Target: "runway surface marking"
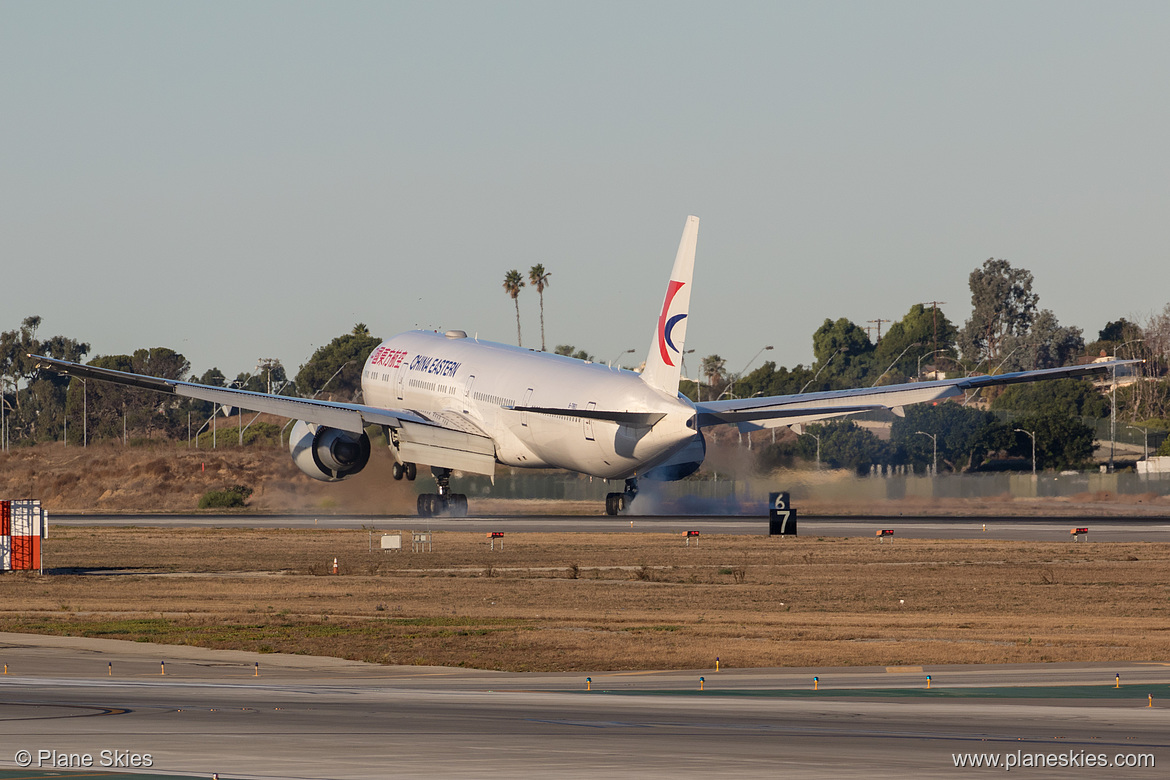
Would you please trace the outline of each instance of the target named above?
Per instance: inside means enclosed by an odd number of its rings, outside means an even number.
[[[22,771],[0,770],[0,780],[44,780],[44,778],[63,778],[67,780],[71,778],[103,778],[103,780],[187,780],[195,775],[152,774],[105,772],[73,772],[66,770]]]
[[[574,689],[561,692],[583,695],[662,696],[779,698],[838,698],[842,697],[946,699],[950,698],[1011,699],[1090,699],[1135,702],[1148,709],[1149,696],[1153,696],[1154,709],[1170,707],[1170,684],[1142,684],[1138,683],[1118,688],[1111,684],[1085,685],[1028,685],[989,687],[973,686],[902,688],[812,688],[724,689],[708,687],[702,692],[690,689],[647,689],[597,690],[589,692]]]

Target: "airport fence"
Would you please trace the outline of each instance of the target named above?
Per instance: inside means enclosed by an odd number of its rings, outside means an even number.
[[[846,472],[815,472],[794,470],[765,477],[691,479],[667,483],[640,480],[640,511],[687,512],[765,512],[769,492],[789,491],[794,502],[805,500],[856,502],[908,499],[1099,498],[1111,495],[1138,496],[1170,496],[1170,474],[1141,474],[1130,472],[1040,473],[945,474],[936,477],[908,474],[860,477]],[[495,479],[467,475],[459,480],[459,490],[472,497],[491,498],[604,502],[606,493],[624,490],[623,480],[609,481],[561,473],[515,472],[498,474]]]

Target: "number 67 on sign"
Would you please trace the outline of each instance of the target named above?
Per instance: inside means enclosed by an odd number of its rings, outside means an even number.
[[[789,492],[775,492],[769,494],[769,536],[797,535],[797,512],[791,505]]]

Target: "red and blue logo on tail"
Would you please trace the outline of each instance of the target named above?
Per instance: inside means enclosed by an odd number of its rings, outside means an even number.
[[[670,352],[679,353],[679,349],[673,342],[671,334],[675,326],[688,317],[686,313],[677,314],[669,317],[670,310],[677,293],[686,283],[678,281],[671,280],[669,284],[663,307],[658,322],[658,339],[661,358],[665,364],[672,367],[676,365],[673,361]]]

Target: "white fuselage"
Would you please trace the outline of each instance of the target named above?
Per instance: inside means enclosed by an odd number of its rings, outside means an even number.
[[[609,479],[635,476],[663,463],[687,447],[702,449],[693,406],[686,398],[672,398],[646,384],[637,373],[557,355],[427,331],[413,331],[390,338],[372,352],[363,369],[362,386],[366,405],[413,410],[428,415],[441,414],[447,423],[460,418],[495,441],[497,462],[509,466],[533,468],[562,468]],[[512,406],[666,414],[653,426],[634,426],[576,416],[516,411]]]

